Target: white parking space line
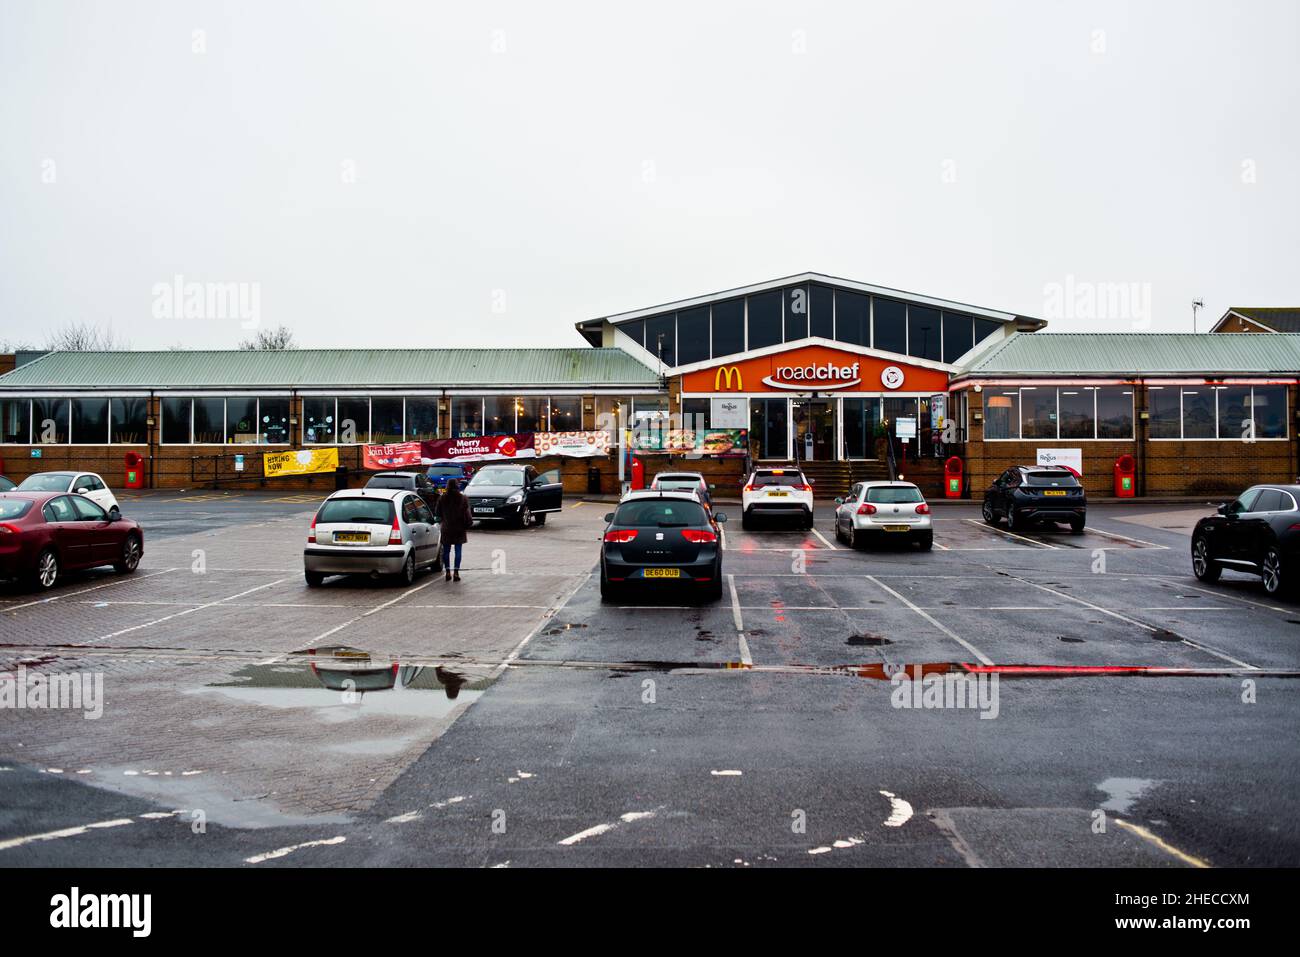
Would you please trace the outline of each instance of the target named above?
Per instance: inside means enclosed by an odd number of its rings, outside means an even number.
[[[983,664],[991,666],[995,663],[973,645],[949,629],[923,609],[913,603],[901,594],[871,575],[864,577],[881,589],[892,595],[905,605],[970,652]]]
[[[1290,609],[1280,606],[1241,597],[1234,594],[1213,590],[1189,584],[1181,579],[1170,576],[1150,576],[1175,585],[1180,588],[1184,588],[1215,597],[1269,610],[1288,613],[1294,613],[1295,609]]]
[[[92,829],[104,829],[130,825],[134,823],[131,818],[121,818],[91,823],[38,834],[23,836],[0,841],[0,851],[23,846],[27,844],[83,835]]]
[[[49,604],[91,592],[134,581],[138,582],[162,575],[177,570],[176,568],[167,568],[162,570],[144,575],[123,575],[111,581],[72,592],[64,593],[30,601],[10,608],[3,608],[4,612],[13,612],[36,605]]]
[[[738,634],[738,642],[741,661],[747,667],[753,667],[752,655],[743,628],[743,618],[737,590],[735,584],[734,575],[729,573],[727,577],[731,599],[734,623]]]
[[[986,532],[998,535],[1005,535],[1025,542],[1029,544],[1044,548],[1059,550],[1059,546],[1038,540],[1029,538],[999,527],[990,526],[983,522],[968,518],[964,521]]]
[[[811,529],[811,530],[814,535],[832,551],[837,550],[837,547],[828,540],[820,531],[815,528]]]
[[[252,588],[222,599],[212,601],[154,620],[129,627],[91,640],[100,641],[111,639],[201,611],[273,586],[288,580],[286,577]]]
[[[1134,543],[1150,548],[1166,550],[1169,550],[1169,546],[1154,543],[1102,529],[1088,524],[1084,530],[1107,537]]]

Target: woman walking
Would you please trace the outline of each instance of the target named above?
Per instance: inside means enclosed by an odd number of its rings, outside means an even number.
[[[448,482],[446,489],[439,499],[435,512],[441,524],[440,538],[442,551],[442,558],[446,580],[460,581],[460,569],[462,557],[462,549],[467,540],[467,533],[472,521],[470,507],[468,499],[461,490],[458,483],[454,479]],[[453,545],[455,552],[455,563],[453,568],[451,557]]]

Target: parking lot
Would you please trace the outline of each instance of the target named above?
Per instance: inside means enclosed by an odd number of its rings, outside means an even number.
[[[0,670],[103,674],[103,716],[89,721],[74,709],[0,711],[0,860],[5,864],[461,864],[499,866],[658,863],[696,866],[1293,865],[1300,861],[1297,786],[1300,606],[1265,598],[1257,580],[1230,573],[1208,588],[1190,576],[1189,528],[1210,506],[1094,505],[1085,534],[1009,532],[982,524],[975,502],[935,506],[935,550],[852,551],[833,541],[830,503],[819,504],[815,529],[725,527],[724,599],[707,605],[664,591],[602,604],[594,571],[608,503],[572,501],[543,528],[472,531],[461,583],[423,574],[410,588],[340,578],[308,590],[300,557],[316,496],[195,492],[124,497],[123,510],[146,525],[146,553],[137,574],[83,573],[39,599],[0,584]],[[928,705],[890,677],[914,670],[983,682],[983,706]],[[377,691],[340,692],[338,679],[361,662],[393,677]]]

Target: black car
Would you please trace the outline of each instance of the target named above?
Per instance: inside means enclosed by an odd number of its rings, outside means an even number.
[[[1300,551],[1300,485],[1257,485],[1248,489],[1232,503],[1220,505],[1216,515],[1200,519],[1193,530],[1191,551],[1194,575],[1203,582],[1212,583],[1218,580],[1224,568],[1260,575],[1265,592],[1271,596],[1296,593],[1296,578],[1300,576],[1297,560]]]
[[[726,515],[718,512],[711,517],[693,492],[643,490],[630,493],[606,519],[608,523],[603,537],[600,585],[602,600],[612,600],[622,590],[659,591],[675,585],[697,589],[708,600],[719,600],[722,593],[722,572],[719,533],[714,523],[725,523]]]
[[[439,497],[438,489],[424,472],[408,471],[387,471],[375,473],[367,482],[365,488],[404,490],[416,492],[431,510],[435,508]]]
[[[1083,534],[1086,522],[1086,493],[1076,473],[1064,466],[1013,466],[1003,473],[984,494],[982,513],[985,523],[996,526],[1004,516],[1012,533],[1023,531],[1030,523],[1045,522],[1068,523],[1073,534]]]
[[[464,487],[464,494],[468,497],[474,522],[501,521],[519,527],[545,524],[547,514],[561,511],[563,488],[555,472],[539,475],[534,466],[509,464],[497,465],[482,466]]]

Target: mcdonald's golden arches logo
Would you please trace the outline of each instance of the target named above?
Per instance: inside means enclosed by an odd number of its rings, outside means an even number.
[[[744,387],[742,373],[738,366],[731,365],[718,368],[715,374],[715,391],[722,391],[725,382],[725,389],[733,389],[737,391],[743,391]],[[735,382],[733,387],[733,377]]]

